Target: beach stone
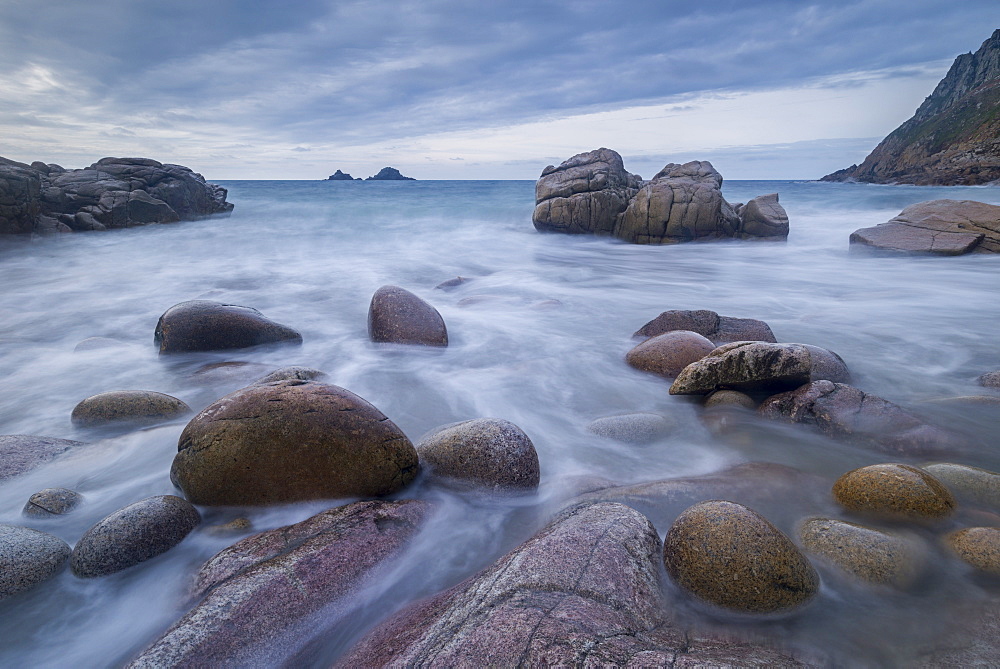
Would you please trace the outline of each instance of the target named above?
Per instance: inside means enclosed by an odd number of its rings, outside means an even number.
[[[286,366],[278,369],[256,380],[254,383],[261,384],[265,384],[277,381],[288,380],[321,380],[327,378],[327,374],[319,370],[312,368],[300,366]]]
[[[705,357],[685,367],[676,378],[669,391],[673,395],[707,394],[720,389],[728,389],[746,392],[779,392],[791,390],[809,382],[824,379],[836,382],[850,381],[850,374],[843,360],[833,352],[810,345],[757,342],[734,342],[717,348]]]
[[[676,426],[675,421],[671,420],[660,414],[643,412],[636,412],[603,417],[593,420],[586,426],[586,430],[593,434],[625,443],[640,444],[647,444],[663,437],[670,433]]]
[[[934,521],[948,517],[954,512],[956,505],[955,499],[945,486],[925,471],[905,464],[886,463],[863,467],[845,473],[834,483],[833,494],[836,501],[849,511],[891,520]]]
[[[421,462],[435,477],[442,477],[456,483],[497,491],[529,491],[538,488],[540,473],[537,452],[529,437],[518,427],[509,421],[493,418],[480,418],[438,427],[426,435],[415,446]]]
[[[409,483],[417,474],[419,460],[411,442],[384,414],[362,398],[338,386],[294,379],[247,386],[220,399],[194,417],[181,434],[170,477],[193,503],[203,505],[265,505],[317,499],[379,496],[394,493]]]
[[[922,573],[926,565],[925,549],[916,539],[882,531],[854,523],[827,518],[811,518],[802,523],[799,529],[799,539],[806,550],[822,557],[860,580],[875,584],[906,588],[912,585]]]
[[[452,290],[472,280],[467,277],[458,276],[444,281],[435,286],[435,289],[446,290],[444,291]]]
[[[0,435],[0,482],[23,474],[85,444],[82,442],[50,437],[23,435]]]
[[[1000,511],[1000,473],[970,466],[953,463],[935,463],[920,467],[942,483],[958,498],[973,504],[985,506]]]
[[[979,384],[984,387],[995,388],[1000,388],[1000,370],[984,373],[977,380]]]
[[[703,406],[707,409],[740,408],[751,410],[757,409],[757,402],[750,396],[739,391],[731,390],[718,390],[706,396]]]
[[[47,488],[31,495],[23,510],[23,515],[36,518],[44,518],[67,514],[78,506],[83,500],[83,496],[76,492],[65,488]]]
[[[768,397],[758,408],[758,414],[762,417],[783,422],[808,425],[831,437],[845,440],[888,454],[914,456],[950,453],[963,449],[964,443],[959,436],[927,423],[898,405],[844,383],[821,380],[804,385],[795,390]]]
[[[532,216],[533,225],[538,231],[578,234],[610,235],[614,230],[616,221],[642,185],[642,178],[625,171],[621,156],[613,150],[601,148],[596,150],[575,155],[558,166],[549,166],[544,169],[535,186],[536,206]]]
[[[737,237],[746,238],[753,238],[767,240],[783,240],[787,238],[789,231],[789,220],[786,212],[779,202],[778,193],[774,193],[755,197],[741,207],[734,207],[740,218],[740,225]]]
[[[963,529],[950,533],[944,537],[945,544],[958,557],[978,570],[991,574],[1000,576],[1000,528],[992,527],[974,527]]]
[[[818,575],[808,561],[787,537],[762,516],[748,507],[728,501],[714,500],[696,504],[683,512],[671,526],[664,541],[663,558],[668,574],[679,587],[705,602],[732,611],[761,614],[785,611],[802,605],[814,596],[819,586]]]
[[[400,287],[388,285],[378,289],[372,298],[368,314],[368,331],[371,341],[378,342],[408,344],[419,344],[431,346],[448,346],[448,338],[446,326],[439,312],[429,304],[414,294]]]
[[[676,377],[687,365],[704,357],[713,351],[716,347],[710,340],[695,332],[679,330],[655,336],[639,344],[626,354],[626,361],[630,366],[643,371],[651,372],[670,379]]]
[[[266,318],[257,309],[205,300],[195,300],[180,303],[170,308],[160,318],[154,331],[154,343],[158,345],[160,354],[246,348],[266,344],[284,343],[302,344],[302,336],[295,330]]]
[[[30,589],[54,576],[59,572],[70,555],[70,548],[66,542],[50,534],[28,528],[4,524],[0,524],[0,600]]]
[[[681,666],[802,666],[795,658],[762,642],[743,641],[684,628],[670,619],[662,603],[658,537],[654,528],[642,515],[624,505],[601,503],[573,507],[557,515],[546,527],[482,572],[447,590],[411,605],[376,626],[335,664],[339,667],[432,666],[480,667],[671,666],[676,658],[682,658]]]
[[[142,390],[120,390],[101,393],[87,398],[78,403],[72,412],[71,418],[74,425],[85,427],[95,427],[104,425],[126,423],[138,425],[149,425],[171,420],[192,413],[190,407],[179,399],[159,392]]]
[[[296,524],[247,537],[213,556],[197,574],[193,595],[202,600],[133,661],[129,667],[199,666],[282,666],[309,636],[345,620],[366,603],[362,593],[366,587],[377,583],[383,571],[397,559],[430,514],[432,507],[421,500],[358,502],[324,511]]]
[[[761,341],[775,343],[776,340],[770,328],[765,322],[753,319],[722,316],[711,310],[669,310],[662,313],[639,329],[633,336],[650,337],[677,330],[685,330],[695,332],[709,339],[717,346],[738,341]]]
[[[92,526],[75,545],[69,564],[74,574],[81,577],[98,577],[118,572],[164,553],[182,541],[201,521],[200,515],[191,504],[182,498],[171,495],[165,495],[146,498],[116,511]]]
[[[1000,206],[967,200],[940,199],[917,203],[907,207],[898,215],[886,223],[857,230],[850,235],[852,250],[859,247],[870,247],[885,251],[912,253],[927,253],[939,255],[960,255],[968,253],[1000,253]]]
[[[210,526],[204,528],[204,532],[210,535],[223,537],[240,534],[247,534],[253,530],[253,525],[249,518],[244,517],[240,517],[228,522]]]

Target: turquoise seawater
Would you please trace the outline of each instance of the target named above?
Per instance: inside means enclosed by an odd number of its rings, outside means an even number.
[[[70,424],[70,411],[84,397],[112,389],[153,389],[181,398],[197,410],[253,379],[266,366],[303,365],[322,369],[333,382],[371,401],[413,440],[441,424],[486,416],[509,419],[529,434],[539,453],[543,479],[538,496],[507,502],[474,502],[417,486],[402,494],[438,498],[442,514],[418,539],[403,564],[362,599],[350,625],[326,632],[313,660],[323,666],[374,623],[414,598],[434,593],[472,574],[532,534],[569,495],[576,477],[596,477],[625,483],[705,473],[753,459],[783,463],[832,481],[848,469],[886,460],[879,454],[828,440],[803,428],[748,424],[741,438],[721,439],[702,426],[694,404],[667,394],[668,383],[624,364],[634,331],[666,309],[704,309],[767,321],[780,341],[807,343],[835,350],[849,364],[857,386],[965,433],[981,447],[960,461],[1000,471],[996,408],[931,402],[946,397],[988,393],[974,379],[1000,366],[999,256],[876,257],[849,253],[848,236],[855,229],[885,222],[909,204],[939,197],[1000,203],[998,188],[928,188],[785,181],[731,181],[723,186],[730,203],[777,191],[792,225],[787,242],[721,242],[639,247],[604,238],[536,233],[532,225],[533,181],[320,182],[224,181],[236,208],[230,218],[38,239],[0,239],[0,372],[3,376],[0,434],[34,434],[100,442],[81,456],[47,466],[0,486],[0,523],[32,524],[74,543],[90,525],[120,507],[150,495],[176,493],[167,476],[183,422],[121,435],[81,432]],[[0,603],[0,666],[96,667],[120,665],[186,610],[185,591],[196,568],[231,540],[195,533],[170,552],[118,575],[85,581],[64,573],[37,589]],[[903,666],[940,625],[935,612],[957,600],[981,597],[986,587],[934,552],[938,573],[910,593],[885,593],[826,578],[819,598],[796,616],[776,621],[724,621],[740,634],[771,636],[845,666]],[[195,298],[250,306],[303,333],[303,346],[160,359],[152,342],[156,320],[169,306]],[[377,346],[367,339],[366,318],[371,294],[386,283],[402,286],[436,306],[448,326],[450,345],[444,350]],[[661,412],[679,424],[671,435],[643,447],[612,442],[584,430],[594,418],[633,411]],[[19,512],[32,492],[54,486],[77,489],[87,500],[77,512],[47,523],[28,523]],[[295,522],[333,504],[326,502],[248,512],[260,530]],[[792,497],[758,509],[786,530],[817,508]],[[232,368],[205,372],[207,363],[255,362],[248,379]],[[88,336],[117,339],[114,347],[73,352]],[[679,605],[677,615],[713,625],[705,612]],[[458,275],[469,280],[450,291],[434,287]],[[206,520],[226,519],[225,514],[207,511]],[[838,514],[831,500],[823,512]]]

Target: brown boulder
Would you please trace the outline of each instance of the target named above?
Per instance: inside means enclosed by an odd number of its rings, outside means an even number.
[[[859,468],[845,473],[834,483],[833,494],[836,501],[849,511],[890,520],[935,521],[948,517],[954,512],[956,505],[955,499],[946,487],[925,471],[905,464],[886,463]]]
[[[154,331],[154,343],[158,345],[161,354],[170,353],[204,351],[244,348],[265,344],[280,343],[302,344],[302,336],[295,330],[270,320],[253,308],[204,300],[195,300],[178,304],[170,308],[160,318]]]
[[[853,232],[850,237],[851,248],[870,247],[885,251],[947,255],[959,255],[969,253],[1000,253],[1000,206],[967,200],[961,201],[942,199],[918,203],[905,208],[900,214],[886,223]]]
[[[78,403],[72,412],[71,419],[75,425],[85,427],[94,427],[111,424],[151,425],[171,420],[191,413],[191,409],[186,403],[172,396],[153,391],[137,390],[121,390],[101,393],[87,398]]]
[[[891,585],[898,588],[906,588],[912,585],[921,574],[927,563],[926,548],[916,538],[882,531],[854,523],[826,518],[811,518],[802,523],[799,530],[800,541],[806,550],[823,558],[862,581],[880,585]]]
[[[774,343],[776,340],[769,326],[760,320],[722,316],[713,311],[705,310],[690,311],[686,310],[671,310],[664,312],[635,332],[633,336],[651,337],[675,330],[685,330],[695,332],[709,339],[717,346],[738,341],[761,341]]]
[[[182,432],[170,477],[193,503],[208,505],[266,505],[314,499],[377,496],[393,493],[412,481],[419,468],[416,451],[401,430],[369,402],[340,387],[302,380],[287,380],[263,384],[254,384],[223,397],[194,417]]]
[[[400,287],[387,285],[378,289],[372,297],[368,314],[368,331],[370,339],[374,342],[409,344],[419,344],[431,346],[448,346],[448,338],[446,326],[439,312],[429,304],[414,294]]]
[[[438,428],[422,438],[416,446],[421,464],[434,476],[444,478],[454,483],[498,491],[524,491],[537,489],[540,477],[539,464],[536,450],[529,437],[513,423],[502,419],[481,418],[448,425]]]
[[[976,569],[990,574],[1000,576],[1000,528],[992,527],[972,527],[949,533],[944,539],[946,546],[959,558]]]
[[[626,355],[626,361],[630,366],[643,371],[651,372],[670,379],[675,378],[687,365],[704,357],[713,351],[716,347],[710,340],[695,332],[676,330],[652,337],[633,348]]]

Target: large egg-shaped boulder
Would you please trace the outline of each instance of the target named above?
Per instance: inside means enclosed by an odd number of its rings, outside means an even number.
[[[297,331],[267,318],[257,310],[250,307],[226,304],[205,300],[194,300],[177,304],[169,309],[160,317],[154,332],[154,342],[158,345],[160,354],[169,353],[207,351],[244,348],[266,344],[281,343],[301,344],[303,338]]]
[[[626,354],[626,362],[631,366],[640,370],[654,373],[667,378],[673,379],[688,365],[704,357],[713,351],[716,347],[709,339],[693,331],[676,330],[655,336],[639,344]]]
[[[373,296],[370,304],[368,316],[368,330],[370,339],[374,342],[408,344],[419,344],[431,346],[448,346],[448,338],[446,326],[439,312],[431,305],[414,294],[400,287],[388,285],[378,289]]]
[[[83,427],[94,427],[115,424],[150,425],[171,420],[191,413],[190,407],[178,398],[159,392],[143,390],[118,390],[100,393],[89,397],[79,402],[73,410],[71,416],[72,421],[75,425]]]
[[[536,489],[539,483],[540,475],[538,456],[532,441],[521,429],[509,421],[493,418],[478,418],[441,427],[424,436],[416,446],[422,464],[430,470],[432,475],[470,486],[498,491],[523,491]]]
[[[695,504],[679,515],[666,535],[663,556],[667,572],[678,586],[700,599],[713,605],[737,612],[761,614],[780,612],[803,604],[817,592],[819,581],[817,573],[791,540],[762,516],[748,507],[729,501],[712,500]]]
[[[859,468],[845,473],[834,483],[833,494],[836,501],[848,510],[866,515],[893,520],[933,521],[949,517],[956,509],[956,502],[950,491],[939,481],[925,471],[908,465],[895,463],[885,463]]]
[[[66,542],[50,534],[23,527],[8,525],[0,525],[0,600],[24,591],[50,578],[59,572],[70,555],[70,549]]]
[[[400,490],[416,476],[419,461],[413,445],[397,426],[371,404],[355,394],[338,386],[294,379],[248,386],[216,401],[192,419],[181,434],[170,477],[193,503],[203,505],[266,505],[316,499],[381,496]]]
[[[75,545],[70,561],[72,572],[80,577],[94,577],[112,574],[159,555],[181,542],[201,521],[201,517],[192,505],[185,500],[173,495],[163,495],[144,499],[116,511],[91,527]]]

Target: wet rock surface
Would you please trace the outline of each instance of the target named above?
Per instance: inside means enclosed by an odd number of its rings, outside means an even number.
[[[34,518],[47,518],[60,515],[64,515],[70,512],[82,503],[83,496],[72,490],[61,488],[47,488],[31,495],[22,512],[26,516]]]
[[[0,482],[20,475],[85,445],[83,442],[50,437],[23,435],[0,435]]]
[[[763,417],[784,422],[808,425],[832,437],[843,439],[889,454],[915,456],[948,453],[962,450],[965,442],[957,435],[927,423],[898,405],[844,383],[822,380],[807,384],[793,391],[778,394],[768,398],[759,406],[758,414]]]
[[[714,500],[699,503],[686,510],[674,521],[664,540],[663,557],[668,574],[679,587],[707,603],[732,611],[761,614],[779,612],[800,606],[814,596],[819,586],[819,577],[808,561],[788,538],[761,515],[745,506],[728,501]]]
[[[593,434],[625,443],[642,444],[647,444],[667,435],[675,428],[676,422],[660,414],[640,412],[601,417],[592,421],[586,426],[586,430]]]
[[[973,527],[956,531],[949,534],[944,538],[945,543],[956,556],[976,569],[1000,577],[1000,528],[994,527]]]
[[[779,197],[777,193],[755,197],[736,210],[741,219],[740,236],[746,238],[756,238],[766,240],[783,240],[787,238],[789,231],[789,222],[787,214],[783,207],[779,204]]]
[[[29,528],[0,524],[0,600],[30,589],[54,576],[59,572],[70,555],[70,549],[66,542],[52,535]]]
[[[666,378],[673,379],[689,364],[706,356],[716,348],[710,340],[695,332],[678,330],[651,337],[635,347],[626,354],[626,363],[637,369],[657,374]]]
[[[254,308],[203,300],[195,300],[180,303],[170,308],[160,318],[154,331],[154,343],[158,345],[161,354],[246,348],[259,345],[280,343],[301,344],[303,338],[295,330],[270,320]]]
[[[905,464],[886,463],[859,468],[845,473],[834,483],[833,494],[836,501],[849,511],[890,520],[935,521],[946,518],[952,514],[956,507],[956,501],[946,487],[925,471]]]
[[[703,406],[707,409],[721,409],[740,408],[750,410],[754,410],[758,407],[757,403],[751,396],[739,391],[729,390],[718,390],[706,396]]]
[[[204,598],[131,663],[130,667],[279,665],[311,635],[335,624],[365,603],[359,596],[364,587],[377,581],[379,571],[396,559],[430,514],[431,506],[421,501],[359,502],[321,512],[299,523],[247,537],[214,556],[198,572],[193,595]],[[317,620],[310,617],[322,610],[324,614]]]
[[[182,541],[201,521],[201,517],[192,505],[184,499],[171,495],[146,498],[116,511],[92,526],[75,545],[70,561],[72,572],[81,577],[97,577],[116,573],[166,552]]]
[[[758,393],[788,391],[815,380],[825,379],[836,382],[850,381],[850,374],[842,359],[831,351],[814,346],[799,344],[780,344],[761,342],[736,342],[721,346],[705,357],[686,367],[677,377],[669,390],[672,395],[708,394],[720,389],[727,389]]]
[[[760,644],[689,633],[668,620],[661,601],[658,536],[644,516],[622,505],[599,503],[574,507],[557,516],[547,527],[479,574],[438,595],[416,603],[380,624],[337,662],[339,667],[376,666],[724,666],[798,666],[794,657]]]
[[[312,368],[300,366],[286,366],[273,371],[258,379],[253,383],[265,384],[277,381],[290,380],[312,380],[321,381],[328,376],[325,372]]]
[[[854,231],[849,238],[853,249],[862,246],[886,251],[943,255],[960,255],[970,253],[1000,253],[1000,206],[967,200],[949,200],[943,199],[918,203],[905,208],[900,214],[886,223]]]
[[[175,419],[191,413],[191,408],[179,399],[159,392],[142,390],[120,390],[106,392],[86,398],[75,406],[71,415],[72,422],[77,426],[90,427],[119,424],[150,425]]]
[[[181,434],[170,477],[193,503],[209,505],[266,505],[314,499],[379,496],[398,491],[416,476],[418,465],[417,454],[409,440],[384,414],[360,397],[340,387],[310,381],[290,380],[248,386],[216,401],[192,419]]]
[[[528,491],[538,488],[540,472],[537,452],[529,437],[513,423],[502,419],[480,418],[441,427],[424,436],[416,446],[421,464],[433,477],[441,477],[454,484],[496,491]]]
[[[860,580],[875,584],[906,588],[913,584],[926,566],[926,550],[917,539],[887,532],[854,523],[828,518],[811,518],[802,523],[799,529],[799,537],[804,548],[811,553],[818,555]]]
[[[1000,511],[1000,473],[974,467],[953,463],[935,463],[920,467],[943,484],[959,499],[995,510]]]
[[[738,341],[753,341],[776,342],[773,332],[765,322],[754,319],[722,316],[711,310],[670,310],[662,313],[639,329],[633,336],[652,337],[671,331],[684,330],[695,332],[709,339],[717,346]]]
[[[368,313],[368,331],[370,339],[374,342],[408,344],[418,344],[430,346],[448,346],[448,336],[445,324],[439,312],[431,305],[414,294],[397,286],[382,286],[373,294]]]

